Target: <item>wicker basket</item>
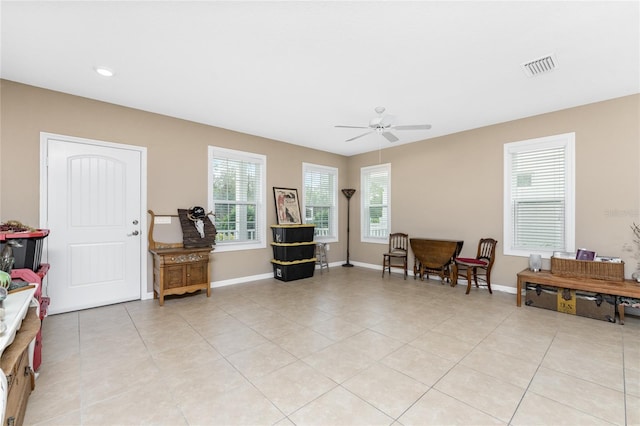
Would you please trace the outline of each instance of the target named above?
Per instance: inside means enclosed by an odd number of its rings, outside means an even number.
[[[624,282],[624,262],[617,263],[609,262],[579,260],[551,257],[551,273],[557,275],[569,277],[594,279]]]

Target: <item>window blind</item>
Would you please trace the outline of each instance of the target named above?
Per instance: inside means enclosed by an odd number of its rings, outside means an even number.
[[[386,240],[389,234],[390,220],[390,163],[385,165],[366,167],[361,170],[361,183],[363,192],[362,199],[362,238],[367,239]]]
[[[337,181],[337,168],[321,166],[303,163],[303,189],[304,193],[303,200],[303,212],[305,224],[315,224],[315,236],[320,239],[333,238],[337,238],[337,211],[336,207]]]
[[[565,243],[566,169],[566,150],[563,146],[553,148],[514,152],[511,159],[511,188],[512,208],[513,248],[523,250],[566,250]]]
[[[221,244],[249,242],[260,242],[265,231],[260,227],[263,222],[259,219],[263,213],[263,190],[264,164],[262,159],[236,152],[214,150],[211,160],[212,188],[212,202],[215,215],[215,224],[218,232],[217,239]]]

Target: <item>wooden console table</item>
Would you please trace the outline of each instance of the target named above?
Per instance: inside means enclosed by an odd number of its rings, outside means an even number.
[[[159,303],[162,307],[165,295],[177,295],[194,292],[200,290],[205,290],[209,298],[211,293],[210,287],[209,254],[212,250],[212,247],[200,248],[188,248],[176,247],[174,248],[159,248],[150,250],[153,257],[153,264],[154,298],[159,299]]]
[[[516,300],[517,306],[521,306],[522,298],[522,290],[526,288],[526,283],[536,284],[587,291],[597,293],[635,298],[640,298],[640,284],[634,280],[616,281],[609,281],[596,279],[576,278],[566,277],[552,274],[550,271],[546,270],[535,272],[526,269],[517,274],[517,287]],[[618,306],[622,323],[624,320],[624,307]]]

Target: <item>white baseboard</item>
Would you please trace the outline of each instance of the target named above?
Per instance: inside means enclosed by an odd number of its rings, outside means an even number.
[[[497,284],[491,284],[492,290],[494,290],[513,294],[517,294],[517,288],[509,286]],[[370,269],[376,269],[381,271],[381,265],[371,264],[359,262],[350,262],[357,266],[362,267]],[[414,276],[413,271],[409,268],[408,273],[409,276]],[[429,279],[439,280],[441,279],[435,276]]]
[[[232,279],[211,282],[211,288],[223,287],[226,286],[244,283],[254,281],[266,279],[273,278],[273,272],[261,274],[250,276],[240,277]]]
[[[210,288],[215,288],[222,287],[255,281],[265,279],[273,278],[273,273],[266,273],[262,274],[250,276],[240,277],[232,279],[216,281],[210,283]],[[153,299],[153,291],[142,295],[141,300]]]
[[[267,273],[250,276],[240,277],[232,279],[211,282],[211,288],[223,287],[238,284],[260,280],[273,278],[273,273]],[[514,287],[497,284],[492,284],[492,290],[515,294],[517,293],[517,289]],[[368,269],[381,270],[381,265],[358,262],[349,262],[355,266],[366,268]],[[329,263],[329,267],[341,267],[346,261],[340,261],[338,262],[333,262]],[[152,299],[153,297],[153,292],[148,292],[140,298],[143,300]],[[409,270],[408,275],[413,277],[413,271]],[[434,280],[440,280],[439,277],[433,277]],[[319,269],[319,265],[316,265],[316,270]]]

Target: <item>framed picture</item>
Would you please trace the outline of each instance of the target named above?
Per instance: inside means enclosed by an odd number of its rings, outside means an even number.
[[[302,224],[298,195],[297,190],[289,188],[281,188],[273,187],[277,219],[278,225],[298,225]]]
[[[594,260],[596,256],[596,252],[588,250],[583,248],[579,248],[577,251],[576,255],[576,259],[579,260],[585,260],[592,261]]]

